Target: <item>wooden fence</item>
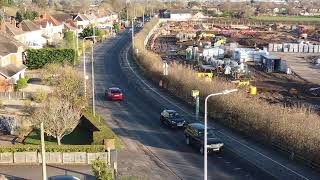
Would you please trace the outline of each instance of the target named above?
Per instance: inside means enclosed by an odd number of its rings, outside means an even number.
[[[33,92],[0,92],[0,99],[4,100],[5,99],[9,100],[13,99],[15,100],[24,99],[32,99],[30,98],[34,97],[35,93]]]

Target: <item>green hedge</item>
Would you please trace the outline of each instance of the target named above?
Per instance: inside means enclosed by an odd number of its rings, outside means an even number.
[[[46,145],[45,148],[46,148],[46,152],[93,152],[104,152],[105,150],[103,145]],[[41,146],[37,145],[4,145],[0,147],[0,153],[7,152],[33,152],[37,151],[40,152],[41,150]]]
[[[37,69],[41,68],[47,64],[54,63],[66,63],[75,64],[76,62],[76,53],[74,49],[53,48],[45,48],[43,49],[27,49],[26,52],[26,63],[25,61],[26,66],[30,69]]]
[[[91,144],[103,144],[103,140],[106,139],[115,139],[115,147],[118,149],[122,147],[122,142],[112,130],[110,127],[109,127],[104,123],[103,122],[105,121],[100,115],[96,114],[95,118],[92,113],[88,110],[84,112],[83,115],[90,123],[98,129],[98,131],[94,131],[93,134],[93,143]]]

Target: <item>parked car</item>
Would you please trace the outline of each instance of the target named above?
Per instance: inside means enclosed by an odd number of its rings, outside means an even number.
[[[48,178],[48,180],[80,180],[80,179],[74,176],[66,176],[63,175],[59,176],[53,176]]]
[[[204,125],[200,123],[192,123],[187,125],[185,131],[184,130],[186,144],[191,145],[193,145],[198,148],[201,154],[204,154]],[[214,129],[210,128],[208,128],[207,133],[207,146],[208,152],[220,152],[223,150],[224,144],[216,135],[214,131],[216,131]]]
[[[161,123],[165,124],[170,127],[173,128],[180,127],[184,127],[186,124],[186,122],[183,116],[182,116],[177,112],[174,110],[164,110],[161,112],[160,119]]]
[[[124,96],[120,88],[114,87],[110,88],[108,88],[105,92],[106,99],[108,100],[115,101],[117,100],[122,101],[124,100]]]

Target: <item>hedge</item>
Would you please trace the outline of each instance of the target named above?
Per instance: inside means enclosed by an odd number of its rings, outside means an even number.
[[[93,140],[92,144],[103,144],[104,139],[115,139],[115,146],[117,149],[121,148],[123,144],[122,142],[112,130],[110,127],[109,127],[104,123],[103,122],[105,121],[101,116],[96,113],[96,114],[95,118],[92,113],[88,110],[82,113],[86,120],[87,120],[94,126],[97,128],[97,131],[93,131]]]
[[[104,145],[47,145],[45,146],[46,152],[87,152],[91,153],[98,152],[105,152]],[[37,145],[2,145],[0,148],[0,153],[7,152],[36,152],[34,151],[40,152],[41,150],[41,146]]]
[[[76,53],[74,49],[54,48],[46,48],[42,49],[27,49],[26,52],[26,60],[25,65],[30,69],[38,69],[43,67],[47,64],[52,63],[69,63],[73,65],[76,63]]]

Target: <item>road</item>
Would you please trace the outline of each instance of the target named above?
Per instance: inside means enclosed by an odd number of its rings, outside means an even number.
[[[203,179],[203,156],[199,155],[198,151],[190,147],[185,144],[182,130],[172,130],[162,125],[159,120],[159,113],[165,108],[172,108],[188,115],[192,112],[192,109],[173,97],[159,90],[140,75],[141,74],[138,69],[134,64],[127,45],[130,40],[130,33],[123,33],[123,34],[96,48],[95,58],[96,64],[96,87],[97,109],[102,115],[106,117],[108,123],[113,129],[124,141],[126,147],[119,152],[119,169],[120,175],[132,175],[154,179]],[[221,129],[219,134],[226,141],[226,151],[222,154],[214,154],[209,157],[208,168],[209,175],[208,179],[316,179],[319,174],[306,167],[302,167],[290,161],[285,157],[277,156],[273,159],[268,156],[276,153],[271,151],[265,151],[264,148],[258,145],[253,148],[246,144],[251,144],[245,138],[235,139],[234,136],[238,136],[220,126]],[[115,86],[119,87],[124,91],[125,97],[125,102],[113,102],[105,101],[104,92],[106,88]],[[301,174],[298,170],[301,168],[306,171],[307,175]]]

